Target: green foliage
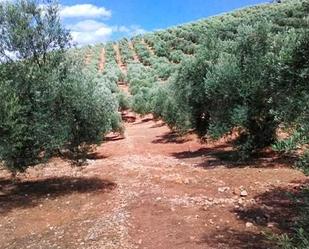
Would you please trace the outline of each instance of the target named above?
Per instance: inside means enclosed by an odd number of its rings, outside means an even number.
[[[174,63],[180,63],[184,57],[183,52],[178,50],[174,50],[176,51],[172,51],[169,55],[169,59]]]
[[[308,144],[309,124],[309,43],[308,16],[309,6],[306,0],[286,0],[279,4],[266,4],[241,10],[193,23],[133,38],[132,42],[141,63],[132,61],[132,52],[128,46],[127,40],[122,40],[119,45],[123,59],[128,68],[127,79],[132,97],[130,105],[133,110],[142,114],[153,113],[155,117],[163,119],[172,129],[183,132],[193,130],[201,137],[219,138],[234,131],[239,135],[234,144],[240,159],[244,160],[268,146],[272,145],[273,149],[282,152],[295,153],[304,144]],[[111,43],[105,45],[107,64],[103,77],[119,100],[121,108],[128,108],[127,98],[113,88],[116,82],[124,78],[115,62],[115,52]],[[308,248],[308,219],[302,217],[295,226],[295,236],[282,236],[281,248]],[[304,171],[308,172],[308,153],[304,153],[295,165]],[[277,131],[283,127],[293,134],[286,139],[278,141]],[[154,50],[154,56],[148,47]]]
[[[124,39],[118,42],[121,55],[122,61],[126,64],[132,61],[133,61],[134,57],[133,59],[133,51],[129,48],[129,44],[127,39]]]
[[[305,131],[303,130],[299,130],[301,131],[296,131],[290,136],[285,139],[277,140],[272,146],[273,150],[276,151],[283,153],[291,153],[300,147],[298,146],[304,144],[308,143],[308,138]]]
[[[153,47],[157,56],[164,57],[168,57],[169,55],[169,51],[170,53],[168,46],[168,45],[165,41],[159,40],[157,40]]]
[[[119,107],[121,111],[130,109],[131,105],[131,100],[129,96],[129,95],[122,91],[119,91],[117,94],[117,98],[119,105]]]
[[[283,45],[279,55],[280,65],[278,72],[278,85],[276,98],[278,105],[277,103],[276,115],[280,117],[283,122],[293,124],[300,130],[301,130],[303,134],[308,136],[309,128],[309,84],[308,86],[309,78],[309,53],[308,49],[309,45],[309,29],[291,29],[284,37],[277,37],[283,41]]]
[[[151,54],[150,52],[144,44],[142,44],[141,39],[137,38],[133,41],[133,45],[135,49],[137,54],[141,61],[145,66],[150,66],[151,64]]]
[[[114,50],[113,43],[110,42],[105,45],[105,59],[107,64],[114,63],[112,64],[116,64],[116,51]]]
[[[152,61],[152,67],[155,71],[155,73],[158,78],[162,80],[167,80],[172,74],[175,70],[175,69],[171,63],[165,58],[161,57],[163,58],[158,58]]]
[[[149,102],[150,92],[150,88],[146,87],[140,87],[138,93],[133,96],[132,101],[132,109],[136,112],[141,114],[144,115],[151,112],[151,110]]]
[[[163,118],[172,128],[180,130],[187,129],[194,129],[201,137],[208,136],[219,138],[227,133],[237,130],[240,134],[235,144],[242,159],[246,159],[259,150],[271,145],[276,150],[294,150],[299,147],[299,143],[307,143],[309,118],[308,60],[308,19],[306,14],[309,9],[308,4],[302,0],[290,0],[280,4],[266,4],[251,8],[236,11],[209,19],[133,38],[134,47],[143,65],[136,63],[129,63],[128,78],[131,93],[133,94],[132,103],[133,109],[142,113],[154,112],[156,116]],[[295,135],[283,141],[277,141],[276,132],[279,126],[283,126],[295,131]],[[156,55],[152,55],[143,40],[154,50]],[[127,50],[126,40],[119,42]],[[302,135],[296,136],[297,131],[302,131]]]
[[[0,57],[3,62],[0,66],[0,96],[2,100],[0,104],[0,161],[4,162],[5,166],[12,171],[23,171],[29,166],[42,162],[64,150],[68,150],[75,154],[94,143],[99,143],[102,139],[103,135],[116,126],[118,104],[110,89],[110,85],[100,80],[100,76],[95,76],[90,72],[85,72],[76,56],[67,51],[70,39],[68,32],[61,27],[58,15],[58,7],[52,4],[44,5],[44,9],[38,3],[30,1],[17,2],[0,4],[0,29],[5,31],[5,38],[0,40]]]
[[[258,24],[255,26],[240,26],[238,30],[238,36],[235,43],[223,42],[218,47],[221,51],[219,55],[209,67],[204,81],[207,97],[211,104],[209,111],[211,120],[210,125],[217,128],[216,132],[220,131],[225,132],[229,131],[236,127],[241,128],[241,135],[237,143],[243,157],[245,157],[255,150],[270,145],[275,139],[276,123],[275,118],[271,112],[272,104],[270,100],[273,89],[269,83],[268,47],[270,49],[270,43],[268,35],[269,29],[267,25],[263,24]],[[219,100],[221,108],[217,108],[213,105]]]
[[[59,50],[62,51],[70,44],[70,36],[67,30],[62,28],[58,15],[58,5],[54,4],[48,4],[40,7],[35,1],[20,0],[15,3],[8,3],[5,1],[0,4],[0,28],[1,32],[0,51],[1,61],[25,60],[29,60],[41,66],[47,62],[52,56],[54,62],[58,63],[57,59],[61,60],[61,53],[49,53],[49,51]],[[55,57],[60,54],[60,58]]]
[[[164,120],[169,127],[179,132],[179,133],[183,133],[187,131],[191,127],[189,119],[185,112],[181,108],[181,106],[177,106],[173,90],[170,83],[166,83],[165,85],[158,85],[152,88],[151,90],[149,99],[151,112],[153,113],[156,118],[160,118]]]
[[[299,159],[296,161],[295,166],[299,169],[303,171],[306,175],[309,175],[309,151],[305,151],[303,155],[301,155]]]
[[[203,82],[205,71],[204,71],[207,66],[207,60],[197,58],[193,59],[184,60],[174,80],[172,79],[171,91],[174,92],[174,97],[176,104],[182,111],[182,116],[187,116],[190,122],[190,128],[196,128],[197,133],[201,136],[204,136],[209,126],[209,122],[208,117],[209,117],[208,110],[209,102],[205,91]]]
[[[183,112],[187,112],[191,125],[200,136],[210,135],[217,138],[237,128],[240,133],[239,139],[235,143],[243,160],[260,149],[270,145],[276,141],[276,131],[279,124],[300,128],[307,132],[308,104],[308,58],[308,34],[307,23],[303,21],[306,8],[301,1],[293,5],[293,1],[281,5],[260,7],[253,9],[243,10],[241,14],[237,12],[213,19],[204,25],[208,26],[207,31],[203,33],[203,43],[196,56],[188,60],[178,59],[183,62],[172,85],[175,101],[175,105],[180,106]],[[293,21],[280,28],[273,23],[280,23],[281,18],[287,18],[281,13],[285,9],[290,9],[298,15],[293,16]],[[268,18],[273,18],[271,22]]]
[[[114,84],[114,85],[117,89],[117,82],[122,81],[124,81],[125,76],[118,66],[116,62],[110,62],[105,65],[105,66],[103,74],[105,79],[113,83],[110,84]]]

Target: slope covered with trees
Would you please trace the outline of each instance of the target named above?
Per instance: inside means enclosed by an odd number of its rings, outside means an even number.
[[[104,46],[111,51],[107,56],[110,66],[103,74],[107,75],[113,72],[119,76],[111,79],[116,85],[120,80],[128,85],[132,96],[124,102],[140,114],[151,113],[162,119],[173,129],[180,132],[194,131],[204,140],[217,139],[230,134],[237,135],[233,141],[234,147],[238,153],[239,160],[245,160],[272,146],[273,150],[299,157],[296,165],[308,172],[308,153],[306,149],[308,144],[309,90],[309,5],[307,1],[299,0],[287,0],[280,3],[265,4],[232,12],[227,14],[161,31],[133,37],[130,41],[124,39],[118,42],[123,63],[127,70],[127,74],[123,76],[114,61],[115,55],[111,43]],[[301,229],[298,236],[309,237]],[[308,246],[303,238],[301,248]],[[285,133],[284,139],[280,134]],[[138,59],[134,59],[134,53]]]
[[[94,144],[99,144],[110,131],[123,132],[120,112],[129,109],[142,115],[151,114],[157,119],[163,120],[172,130],[182,134],[193,132],[206,142],[226,137],[230,138],[238,163],[260,156],[263,151],[275,150],[278,156],[287,155],[296,166],[309,173],[309,154],[308,149],[309,129],[309,3],[305,0],[288,0],[251,7],[203,20],[127,39],[79,48],[72,48],[70,33],[61,26],[58,6],[52,3],[40,5],[35,1],[22,0],[15,2],[0,2],[0,162],[13,173],[24,171],[30,166],[46,161],[54,156],[67,156],[79,162]],[[282,248],[309,248],[308,205],[308,187],[304,186],[299,204],[300,214],[293,227],[294,234],[275,237]],[[130,90],[125,92],[121,88]]]
[[[132,38],[130,43],[126,38],[118,42],[122,62],[128,71],[125,76],[116,64],[116,55],[111,43],[105,44],[107,65],[103,75],[114,74],[115,78],[108,78],[115,84],[120,81],[128,83],[132,96],[132,109],[142,114],[152,113],[166,121],[172,128],[183,132],[193,129],[203,138],[219,138],[233,131],[240,133],[234,147],[240,151],[240,156],[244,159],[266,146],[273,145],[277,150],[286,151],[297,147],[297,143],[306,143],[308,107],[308,2],[291,0],[273,4],[268,4],[252,7],[204,20]],[[295,142],[294,147],[285,141],[278,141],[276,133],[280,127],[291,132],[289,139]],[[89,48],[95,55],[92,60],[96,63],[99,49],[95,46]],[[134,53],[138,56],[138,61],[134,59]],[[301,134],[303,139],[296,139]]]

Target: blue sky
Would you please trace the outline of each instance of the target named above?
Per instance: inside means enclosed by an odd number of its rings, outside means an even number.
[[[149,32],[185,23],[248,6],[268,2],[267,0],[171,0],[99,0],[79,0],[77,1],[67,0],[60,1],[62,9],[62,18],[65,25],[72,30],[73,39],[81,45],[90,44],[118,39],[125,36],[130,36],[145,32]]]

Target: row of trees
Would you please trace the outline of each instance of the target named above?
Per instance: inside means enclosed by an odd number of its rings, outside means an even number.
[[[292,141],[305,143],[308,132],[308,98],[309,94],[308,75],[308,21],[305,14],[309,12],[305,1],[290,1],[284,4],[254,8],[215,18],[205,24],[207,29],[203,34],[202,42],[196,56],[183,60],[176,76],[171,79],[169,86],[165,86],[158,94],[165,94],[165,97],[156,97],[166,100],[166,104],[160,103],[160,108],[154,105],[152,109],[165,110],[161,113],[156,113],[168,122],[171,127],[181,130],[194,129],[200,136],[218,138],[233,131],[238,130],[239,137],[235,144],[244,160],[260,149],[273,144],[278,144],[278,139],[276,135],[277,128],[283,128],[301,138]],[[280,146],[275,147],[281,150],[287,150],[288,143],[280,142]],[[168,107],[177,112],[167,111]],[[173,108],[171,103],[176,104]],[[171,114],[172,118],[166,115]]]
[[[239,135],[235,144],[241,159],[245,159],[271,144],[275,150],[286,152],[297,149],[299,144],[307,143],[308,93],[308,71],[307,53],[308,21],[306,15],[308,7],[305,1],[288,1],[283,4],[265,5],[246,9],[221,16],[168,30],[137,37],[133,39],[135,49],[143,65],[130,62],[128,66],[128,79],[133,97],[133,109],[143,114],[151,112],[162,118],[173,128],[183,132],[194,129],[202,137],[208,137],[217,138],[236,131]],[[175,39],[187,41],[199,48],[194,56],[184,56],[181,50],[176,49]],[[276,136],[279,128],[289,133],[290,137],[286,140],[281,140]],[[162,58],[155,46],[162,44],[175,44],[165,48]],[[143,43],[142,38],[156,51],[153,56]],[[170,63],[171,57],[176,57],[171,60],[178,63],[182,62],[180,66]],[[198,35],[191,36],[193,29]]]
[[[126,64],[127,64],[133,61],[134,59],[133,52],[129,45],[129,41],[125,38],[118,42],[118,43],[121,56],[122,62]]]
[[[150,69],[146,68],[135,69],[129,81],[133,96],[134,109],[142,114],[151,113],[161,118],[174,129],[183,132],[193,129],[200,137],[216,139],[231,133],[238,133],[237,139],[233,142],[240,160],[246,160],[263,149],[270,146],[274,149],[283,153],[293,153],[293,156],[300,156],[295,165],[302,168],[305,172],[309,172],[309,152],[305,150],[309,140],[309,26],[308,18],[309,5],[305,0],[292,0],[277,4],[270,4],[241,10],[192,25],[196,30],[200,30],[198,41],[199,47],[194,56],[180,58],[181,63],[179,67],[166,78],[166,83],[160,84],[157,77],[153,77],[154,63]],[[282,248],[308,248],[309,235],[308,230],[308,209],[302,208],[300,218],[296,222],[294,228],[295,234],[291,236],[283,236],[279,238],[279,243]],[[144,39],[155,48],[156,54],[166,57],[171,55],[171,50],[164,49],[160,44],[165,44],[174,37],[173,32],[160,32],[160,40],[156,49],[156,42],[150,34]],[[303,207],[308,207],[308,189],[304,189]],[[284,131],[288,136],[284,139],[278,136],[278,131]]]
[[[133,43],[134,48],[139,58],[140,62],[144,64],[146,66],[151,66],[152,62],[151,57],[152,59],[152,55],[148,48],[142,42],[142,37],[140,36],[134,38]]]
[[[153,55],[138,36],[133,41],[134,47],[142,63],[132,61],[132,54],[125,39],[119,45],[128,69],[127,79],[132,95],[132,101],[128,101],[118,90],[116,82],[123,81],[125,77],[116,63],[116,54],[112,43],[105,44],[105,72],[97,75],[97,69],[101,46],[91,47],[93,60],[84,68],[84,62],[78,59],[78,53],[70,51],[71,43],[70,35],[60,24],[58,6],[53,4],[38,5],[36,1],[21,0],[13,3],[0,2],[0,99],[0,161],[13,172],[25,170],[29,166],[46,160],[52,156],[68,152],[74,156],[83,153],[94,143],[99,143],[108,131],[121,129],[120,118],[117,111],[121,102],[121,108],[126,108],[130,104],[133,109],[142,114],[151,113],[163,119],[174,129],[184,132],[194,129],[199,136],[217,138],[236,131],[239,135],[235,145],[241,159],[246,159],[261,149],[271,145],[276,149],[284,152],[296,149],[299,144],[308,143],[309,119],[309,25],[308,20],[309,4],[303,0],[291,0],[280,4],[268,5],[251,8],[159,33],[144,38],[154,49],[157,55]],[[280,140],[277,135],[278,129],[285,129],[290,135],[287,140]],[[303,167],[308,166],[308,153],[297,164]],[[306,248],[305,240],[309,237],[303,230],[299,230],[303,239],[300,243]],[[299,226],[308,224],[306,218]],[[291,239],[291,243],[298,243],[297,239]],[[82,54],[87,54],[87,50],[82,50]],[[184,52],[190,54],[195,56],[186,56]]]
[[[67,152],[71,155],[78,155],[95,143],[99,143],[107,132],[119,126],[118,103],[112,92],[111,85],[83,69],[83,64],[72,51],[70,34],[62,27],[59,16],[58,6],[52,3],[40,5],[35,1],[27,1],[22,0],[14,2],[0,2],[0,30],[1,34],[0,45],[0,99],[0,161],[13,172],[25,170],[28,166],[36,164],[46,160],[52,156]]]

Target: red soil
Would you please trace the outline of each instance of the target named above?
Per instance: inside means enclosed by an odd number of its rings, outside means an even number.
[[[85,57],[85,65],[89,65],[91,61],[92,56],[91,52],[87,52],[86,56]]]
[[[105,50],[106,49],[102,48],[100,56],[100,60],[98,69],[99,73],[103,72],[105,64]]]
[[[155,122],[150,115],[143,118],[129,112],[123,117],[127,120],[124,138],[113,133],[107,137],[106,142],[99,146],[88,161],[89,165],[81,168],[73,168],[67,163],[59,159],[55,159],[44,167],[40,166],[30,169],[25,175],[20,175],[20,182],[12,182],[5,171],[0,173],[0,248],[130,248],[166,249],[233,248],[273,248],[262,235],[262,231],[285,231],[294,214],[295,209],[286,195],[287,191],[294,191],[308,180],[302,173],[288,167],[287,163],[271,154],[242,166],[226,158],[234,154],[229,145],[223,141],[216,143],[202,145],[193,134],[178,139],[161,121]]]

